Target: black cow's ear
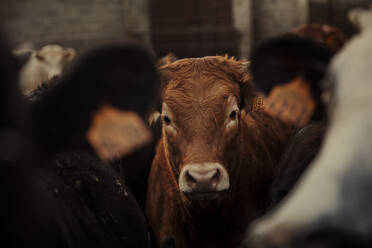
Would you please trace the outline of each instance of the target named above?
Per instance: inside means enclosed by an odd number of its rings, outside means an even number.
[[[114,159],[119,159],[151,143],[153,138],[150,130],[148,126],[136,112],[132,111],[124,111],[109,105],[103,105],[99,110],[94,113],[90,127],[86,134],[89,143],[94,149],[98,156],[105,161],[111,161]]]

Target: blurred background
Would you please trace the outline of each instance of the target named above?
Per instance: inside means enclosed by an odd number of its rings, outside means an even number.
[[[11,44],[15,47],[24,42],[32,42],[37,49],[44,45],[51,44],[59,44],[66,47],[72,47],[76,49],[78,55],[95,46],[106,43],[125,41],[131,41],[144,44],[154,51],[157,56],[162,56],[169,52],[175,53],[177,57],[195,57],[227,53],[242,58],[247,58],[251,48],[255,44],[265,38],[287,32],[300,25],[308,23],[328,24],[340,28],[348,37],[356,31],[347,20],[347,11],[356,6],[367,6],[372,4],[372,0],[15,0],[1,0],[0,5],[0,22],[6,32]]]

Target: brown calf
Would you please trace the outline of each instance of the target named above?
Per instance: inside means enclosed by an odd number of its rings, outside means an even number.
[[[343,32],[338,28],[327,25],[313,24],[305,25],[299,27],[295,29],[294,33],[306,38],[310,38],[322,44],[329,49],[334,53],[338,52],[343,46],[346,43],[347,39]]]
[[[215,57],[193,58],[171,61],[159,68],[163,78],[162,99],[162,111],[160,116],[162,121],[162,134],[152,166],[147,197],[146,210],[150,225],[159,244],[170,237],[175,238],[177,247],[232,247],[240,244],[246,226],[254,219],[264,213],[268,186],[272,179],[272,172],[279,159],[292,128],[259,110],[252,110],[254,91],[247,69],[247,63],[226,57],[216,56]]]

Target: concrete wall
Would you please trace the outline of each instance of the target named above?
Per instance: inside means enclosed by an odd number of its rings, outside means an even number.
[[[148,0],[123,0],[123,11],[124,37],[129,40],[136,42],[144,43],[146,45],[151,48],[152,47],[150,33],[150,27],[149,4]]]
[[[308,21],[308,0],[258,0],[253,1],[254,15],[253,21],[254,25],[254,41],[257,42],[270,37],[285,33],[300,25],[306,24]]]
[[[248,59],[251,48],[257,43],[267,38],[285,33],[300,25],[308,23],[313,23],[328,24],[340,28],[348,37],[358,31],[350,23],[347,17],[347,13],[353,8],[358,7],[366,7],[372,4],[372,0],[232,0],[233,4],[233,12],[234,28],[242,35],[239,44],[239,57]]]
[[[148,35],[144,34],[149,32],[149,28],[148,19],[146,19],[147,11],[146,6],[147,0],[36,0],[2,0],[0,3],[0,10],[1,22],[5,27],[9,39],[14,46],[26,41],[30,41],[34,43],[37,48],[46,44],[56,43],[75,48],[79,51],[84,51],[94,46],[109,42],[117,42],[127,40],[133,40],[149,44]],[[135,16],[136,21],[129,21]],[[133,2],[137,3],[133,7]],[[145,20],[137,21],[141,18]]]
[[[252,0],[233,0],[233,5],[232,9],[233,13],[233,25],[236,30],[240,33],[240,38],[238,43],[239,49],[238,47],[239,58],[244,59],[248,59],[253,43],[253,4]]]
[[[242,58],[248,58],[251,48],[254,44],[267,38],[282,34],[290,31],[297,26],[308,23],[308,19],[309,9],[308,0],[233,0],[233,5],[234,27],[241,33],[241,38],[239,46],[240,56]]]

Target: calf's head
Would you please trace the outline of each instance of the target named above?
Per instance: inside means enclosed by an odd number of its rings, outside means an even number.
[[[248,63],[244,61],[238,61],[233,58],[214,56],[215,57],[192,58],[170,61],[159,68],[162,78],[162,107],[160,116],[162,124],[162,140],[168,164],[172,169],[179,186],[179,190],[187,194],[196,195],[203,193],[212,194],[228,190],[230,186],[230,175],[232,162],[236,153],[236,147],[240,125],[240,116],[243,111],[249,110],[252,103],[253,89],[247,70]]]
[[[48,45],[41,48],[40,50],[35,52],[35,57],[39,63],[39,66],[47,73],[47,77],[50,79],[61,74],[64,66],[74,58],[75,54],[75,50],[72,48],[64,48],[58,45]]]

